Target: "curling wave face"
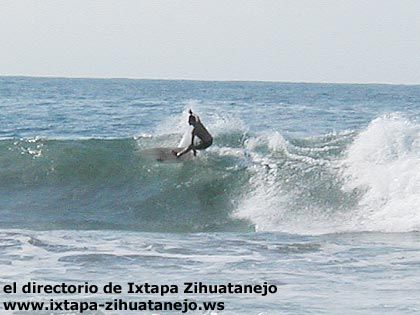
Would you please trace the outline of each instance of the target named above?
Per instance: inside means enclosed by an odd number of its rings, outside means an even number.
[[[252,178],[252,187],[235,214],[237,218],[246,218],[254,222],[257,230],[266,231],[278,231],[303,234],[312,234],[365,231],[401,232],[414,231],[420,229],[420,127],[418,123],[409,120],[398,114],[389,114],[375,119],[360,133],[351,132],[311,139],[287,141],[280,136],[260,139],[271,151],[263,157],[273,164],[266,173],[256,172]]]
[[[179,164],[164,164],[142,158],[141,145],[149,142],[156,143],[163,141],[150,138],[139,139],[91,140],[26,140],[22,141],[8,140],[1,141],[1,164],[5,166],[0,171],[0,185],[2,221],[3,227],[42,229],[125,229],[147,231],[194,231],[235,229],[242,224],[233,222],[229,217],[229,211],[232,207],[231,201],[237,189],[247,182],[246,172],[229,167],[235,163],[228,159],[210,159],[201,163]]]
[[[2,228],[57,229],[113,229],[161,232],[251,231],[278,231],[303,234],[326,233],[346,231],[412,231],[420,227],[420,171],[420,126],[416,123],[395,114],[376,118],[362,132],[346,132],[315,137],[285,137],[276,132],[252,133],[242,130],[219,131],[214,145],[194,161],[186,163],[163,164],[142,157],[142,149],[175,145],[180,135],[166,134],[119,139],[57,140],[35,139],[23,140],[9,139],[0,141],[0,212],[3,218],[0,223]]]

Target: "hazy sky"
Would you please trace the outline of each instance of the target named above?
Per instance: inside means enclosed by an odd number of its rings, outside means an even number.
[[[409,83],[420,84],[420,1],[414,0],[335,0],[327,1],[305,0],[275,0],[271,1],[221,0],[196,1],[182,0],[152,1],[132,0],[99,1],[90,0],[0,0],[0,75],[155,78],[229,80],[259,80],[311,82],[354,82]]]

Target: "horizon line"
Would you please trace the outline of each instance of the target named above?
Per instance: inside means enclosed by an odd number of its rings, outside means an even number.
[[[10,74],[2,75],[0,73],[0,78],[8,77],[11,78],[35,78],[58,79],[83,79],[106,80],[121,80],[166,81],[180,81],[203,82],[227,82],[237,82],[252,83],[250,82],[259,83],[272,83],[295,84],[325,84],[358,85],[380,85],[413,86],[419,86],[420,83],[401,83],[379,82],[342,82],[320,81],[300,81],[272,80],[250,79],[208,79],[186,78],[146,78],[142,77],[106,76],[76,76],[54,75],[30,75],[20,74],[8,75]]]

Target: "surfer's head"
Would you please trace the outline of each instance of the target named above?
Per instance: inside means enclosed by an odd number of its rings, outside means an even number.
[[[195,116],[191,110],[189,110],[189,115],[190,113],[189,119],[188,121],[189,125],[195,126],[198,120],[198,117]]]

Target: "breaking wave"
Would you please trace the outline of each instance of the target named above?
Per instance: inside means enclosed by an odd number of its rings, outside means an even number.
[[[418,123],[408,120],[396,113],[377,118],[359,133],[351,132],[311,139],[286,141],[281,135],[266,137],[260,137],[249,142],[252,148],[258,146],[266,148],[266,153],[259,155],[258,159],[265,159],[265,165],[269,166],[266,172],[256,171],[251,179],[251,187],[235,213],[237,218],[245,218],[253,222],[258,230],[308,234],[331,233],[351,231],[369,231],[402,232],[418,230],[420,226],[420,128]]]
[[[396,113],[375,119],[361,132],[350,131],[309,138],[286,137],[273,131],[253,135],[240,123],[229,129],[214,116],[215,144],[196,159],[181,163],[161,163],[143,157],[142,151],[148,148],[177,145],[181,134],[171,134],[163,128],[155,134],[123,139],[85,139],[81,140],[27,139],[5,139],[0,141],[0,227],[7,228],[52,229],[113,229],[158,232],[251,231],[277,231],[302,234],[313,234],[349,231],[383,231],[396,232],[418,230],[420,225],[420,128],[417,122],[408,120]]]

